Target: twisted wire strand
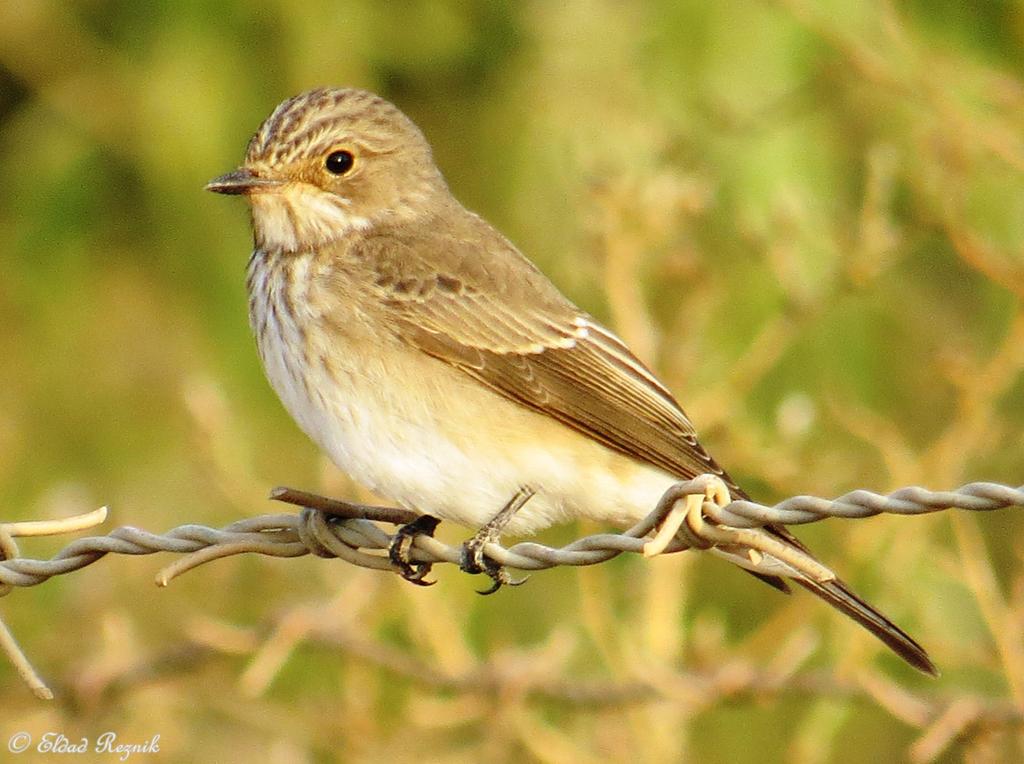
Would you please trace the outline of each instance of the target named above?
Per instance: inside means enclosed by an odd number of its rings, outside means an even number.
[[[934,492],[918,487],[905,488],[885,496],[859,489],[831,501],[809,496],[798,496],[770,507],[747,501],[730,501],[720,479],[710,474],[672,485],[649,515],[625,532],[589,535],[558,549],[528,541],[506,548],[494,543],[485,544],[484,553],[501,566],[531,571],[558,566],[598,564],[624,552],[652,555],[719,546],[748,548],[751,560],[764,553],[819,581],[835,574],[797,548],[781,546],[776,538],[758,529],[767,523],[791,525],[813,522],[830,517],[857,519],[884,513],[911,515],[956,508],[980,512],[1024,505],[1024,486],[1015,488],[993,483],[971,483],[954,491]],[[157,573],[157,585],[165,586],[178,575],[212,560],[248,552],[277,557],[296,557],[312,554],[374,569],[399,571],[387,553],[395,537],[377,523],[404,525],[418,516],[406,510],[353,504],[287,488],[273,490],[271,498],[301,507],[299,514],[270,514],[242,520],[218,530],[191,523],[158,535],[127,525],[103,535],[76,539],[48,561],[21,557],[14,538],[75,532],[103,523],[107,509],[52,522],[0,523],[0,597],[19,587],[34,586],[56,576],[84,568],[109,554],[142,555],[169,551],[183,556]],[[36,696],[48,700],[54,697],[0,618],[0,648]],[[414,563],[452,563],[463,567],[463,550],[427,535],[415,535],[408,555]]]
[[[377,523],[403,524],[417,517],[407,510],[351,504],[290,489],[276,489],[271,498],[304,507],[298,514],[270,514],[238,521],[220,529],[193,524],[183,525],[159,535],[127,525],[103,535],[75,540],[48,561],[18,557],[0,560],[0,587],[36,586],[52,577],[84,568],[108,554],[140,555],[169,552],[186,555],[157,574],[157,584],[165,585],[178,575],[211,560],[236,554],[253,553],[277,557],[296,557],[308,554],[338,558],[355,565],[382,570],[398,571],[386,554],[394,538]],[[811,496],[795,496],[771,507],[748,501],[733,501],[723,507],[704,499],[699,519],[688,518],[665,548],[666,553],[723,543],[757,544],[757,528],[766,524],[799,525],[833,517],[856,519],[882,514],[917,515],[954,508],[980,512],[1024,505],[1024,488],[983,482],[967,484],[953,491],[934,492],[918,487],[903,488],[886,496],[859,489],[831,501]],[[588,535],[558,549],[535,542],[523,542],[507,548],[492,542],[485,547],[486,555],[502,566],[530,572],[563,565],[577,566],[598,564],[625,552],[644,554],[651,533],[663,523],[683,498],[706,492],[714,476],[703,476],[674,485],[649,515],[625,532]],[[412,562],[462,564],[462,548],[422,535],[414,538],[410,555]],[[803,570],[800,558],[790,563]]]

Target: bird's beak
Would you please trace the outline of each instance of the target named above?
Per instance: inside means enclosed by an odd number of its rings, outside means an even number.
[[[281,181],[273,179],[261,177],[252,170],[243,167],[213,179],[206,184],[205,189],[217,193],[235,195],[246,195],[274,190],[281,185]]]

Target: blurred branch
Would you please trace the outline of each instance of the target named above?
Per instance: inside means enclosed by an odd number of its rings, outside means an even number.
[[[972,695],[912,692],[867,669],[846,677],[820,671],[781,671],[754,665],[741,658],[713,665],[615,681],[561,678],[546,671],[530,671],[541,658],[535,654],[510,656],[477,663],[464,671],[449,671],[400,649],[365,637],[357,630],[329,618],[312,618],[302,638],[310,645],[329,649],[432,691],[497,699],[509,704],[511,698],[557,702],[582,711],[632,707],[667,702],[684,703],[694,715],[718,705],[754,700],[760,703],[796,697],[825,698],[878,706],[922,734],[909,751],[912,762],[930,762],[945,753],[952,744],[978,730],[1018,727],[1024,724],[1024,711],[1012,701]],[[295,612],[288,612],[247,633],[247,648],[240,651],[235,643],[229,649],[213,640],[192,638],[109,676],[101,687],[88,687],[88,695],[114,704],[136,688],[202,668],[219,657],[259,653],[260,648]],[[73,694],[83,691],[72,682],[61,688]]]

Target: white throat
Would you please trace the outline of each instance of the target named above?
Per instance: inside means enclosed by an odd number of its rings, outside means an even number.
[[[303,183],[290,183],[271,193],[258,193],[251,195],[254,231],[257,247],[266,251],[279,251],[290,252],[312,249],[338,239],[352,231],[366,229],[370,224],[369,218],[351,213],[349,200]]]

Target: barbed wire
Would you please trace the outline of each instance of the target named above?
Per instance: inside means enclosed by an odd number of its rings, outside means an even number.
[[[832,517],[856,519],[882,514],[915,515],[950,509],[985,511],[1024,506],[1024,488],[985,482],[970,483],[952,491],[935,492],[914,486],[883,495],[860,489],[831,500],[799,495],[770,507],[745,500],[729,501],[720,479],[710,474],[672,485],[649,515],[625,532],[588,535],[558,549],[535,542],[522,542],[506,548],[497,543],[486,543],[483,553],[500,566],[525,571],[598,564],[626,552],[648,556],[718,546],[738,547],[770,555],[806,575],[825,581],[835,574],[796,547],[787,547],[759,528],[767,524],[800,525]],[[15,537],[63,534],[94,527],[106,519],[106,508],[65,520],[0,524],[0,597],[15,588],[38,585],[55,576],[82,569],[109,554],[144,555],[167,551],[185,556],[159,571],[155,582],[162,587],[181,574],[218,558],[253,553],[276,557],[298,557],[311,554],[373,569],[403,572],[388,556],[396,535],[387,533],[378,523],[405,525],[419,516],[407,510],[350,503],[289,488],[277,488],[270,498],[303,508],[299,513],[270,514],[241,520],[219,529],[195,524],[182,525],[160,535],[125,525],[105,535],[77,539],[47,561],[20,557]],[[413,537],[407,557],[418,566],[448,563],[465,566],[463,549],[422,533]],[[0,646],[39,697],[52,696],[0,620]]]
[[[269,514],[241,520],[219,529],[195,524],[185,524],[159,535],[131,526],[122,526],[105,535],[76,540],[47,561],[19,557],[15,548],[0,549],[7,559],[0,560],[0,586],[21,587],[38,585],[51,577],[79,570],[109,554],[145,555],[163,551],[188,555],[159,572],[157,583],[165,586],[175,577],[211,560],[248,552],[277,557],[296,557],[308,554],[337,558],[362,567],[400,572],[386,554],[395,538],[376,523],[406,524],[418,516],[404,509],[355,504],[288,488],[277,488],[270,498],[304,508],[299,514]],[[736,536],[735,531],[753,531],[766,524],[799,525],[834,517],[854,519],[884,514],[916,515],[954,508],[981,512],[1024,505],[1024,488],[981,482],[967,484],[953,491],[934,492],[918,487],[905,488],[884,496],[861,489],[832,500],[800,495],[771,506],[740,500],[721,506],[706,499],[700,503],[701,517],[685,517],[668,544],[653,553],[669,553],[741,540],[759,543],[753,535]],[[525,571],[598,564],[624,552],[652,555],[650,533],[666,524],[682,499],[704,495],[716,478],[705,476],[675,484],[648,516],[625,532],[591,534],[559,548],[526,541],[507,548],[493,542],[485,546],[486,555],[502,566]],[[463,563],[462,548],[420,534],[413,540],[410,558],[414,563]],[[84,528],[83,517],[94,523],[106,515],[92,514],[65,521],[0,525],[8,536],[45,535],[70,532]]]
[[[7,587],[36,586],[52,577],[79,570],[109,554],[145,555],[163,551],[188,555],[159,572],[156,583],[166,586],[173,578],[208,561],[238,554],[253,553],[277,557],[296,557],[308,554],[337,558],[362,567],[400,572],[386,553],[395,538],[376,523],[405,524],[418,517],[414,512],[396,508],[359,505],[288,488],[277,488],[270,498],[304,508],[299,514],[269,514],[237,521],[220,529],[194,524],[181,525],[161,535],[124,525],[103,536],[88,537],[74,541],[49,560],[27,559],[7,550],[0,562],[0,585]],[[915,515],[955,508],[972,511],[988,511],[1024,505],[1024,487],[1012,488],[1001,484],[977,482],[949,491],[934,492],[915,486],[884,495],[859,489],[832,500],[800,495],[771,506],[740,500],[722,506],[704,498],[698,518],[684,514],[669,543],[652,553],[669,553],[727,543],[762,542],[755,536],[736,532],[753,531],[765,524],[800,525],[832,517],[855,519],[884,514]],[[588,535],[558,549],[535,542],[522,542],[507,548],[495,543],[486,544],[485,554],[500,565],[524,571],[535,571],[560,566],[595,565],[625,552],[651,555],[651,532],[666,525],[683,499],[705,495],[716,477],[704,476],[674,485],[649,515],[625,532]],[[409,559],[416,563],[463,563],[462,548],[419,534],[413,541]],[[44,534],[17,531],[31,523],[0,525],[11,536]],[[64,529],[60,521],[47,523],[57,532],[70,532],[84,527],[76,517],[74,526]]]

